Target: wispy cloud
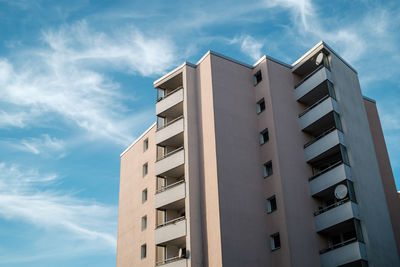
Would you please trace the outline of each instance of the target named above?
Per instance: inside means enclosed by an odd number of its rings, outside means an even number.
[[[264,45],[262,41],[257,41],[256,39],[249,35],[241,35],[240,37],[236,37],[229,42],[232,44],[236,44],[236,43],[240,44],[241,51],[245,54],[247,55],[255,61],[261,58],[263,52],[262,50]]]
[[[90,29],[86,22],[80,22],[70,26],[64,26],[57,30],[43,31],[42,39],[48,48],[36,49],[22,52],[20,62],[10,62],[7,58],[0,59],[0,101],[12,107],[12,111],[0,111],[0,126],[8,126],[23,127],[30,124],[39,119],[48,119],[57,116],[80,127],[88,132],[93,137],[105,138],[117,143],[125,145],[132,141],[132,135],[134,123],[142,123],[143,116],[149,119],[152,114],[147,111],[135,112],[135,116],[129,113],[122,100],[127,98],[122,95],[119,84],[103,73],[103,69],[107,68],[135,75],[149,76],[162,73],[172,67],[179,58],[175,53],[174,45],[168,38],[150,37],[133,28],[127,28],[116,32],[111,35]],[[30,109],[35,109],[37,113],[33,116],[29,116]]]
[[[58,158],[63,157],[65,148],[65,141],[52,137],[47,134],[44,134],[37,138],[27,138],[20,140],[12,139],[14,140],[3,141],[18,150],[19,150],[35,154],[36,155],[42,154],[43,155],[51,155],[58,154]]]
[[[51,189],[51,185],[56,181],[58,176],[55,174],[50,174],[44,175],[33,169],[23,169],[16,165],[12,165],[2,162],[0,165],[0,217],[7,220],[18,220],[33,225],[45,233],[47,231],[56,231],[64,236],[65,240],[60,244],[56,244],[67,250],[74,251],[73,247],[69,248],[65,248],[65,244],[69,244],[69,241],[78,240],[85,242],[89,242],[89,246],[92,250],[96,248],[102,250],[106,248],[111,251],[115,251],[116,243],[115,235],[116,225],[116,211],[115,207],[107,206],[91,201],[81,199],[73,195],[64,193]],[[69,251],[65,251],[68,255]]]

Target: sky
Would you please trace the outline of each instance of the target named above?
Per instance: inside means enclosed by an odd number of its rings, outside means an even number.
[[[290,65],[322,39],[358,71],[363,94],[376,100],[397,185],[400,190],[400,79],[400,5],[399,1],[340,0],[334,1],[297,0],[233,1],[104,1],[74,0],[66,1],[0,0],[0,266],[78,266],[115,266],[120,156],[121,152],[155,121],[155,106],[156,94],[152,82],[185,61],[196,63],[209,49],[252,65],[265,53]]]

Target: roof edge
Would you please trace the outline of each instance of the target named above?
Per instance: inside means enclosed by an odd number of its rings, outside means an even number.
[[[373,103],[376,104],[376,100],[373,99],[363,95],[362,97],[364,97],[362,98]]]
[[[120,154],[120,158],[121,157],[131,148],[142,138],[156,125],[156,122],[155,122],[146,130],[130,145]]]

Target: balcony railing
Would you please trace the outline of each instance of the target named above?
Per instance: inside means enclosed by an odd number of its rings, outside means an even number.
[[[296,85],[295,84],[295,88],[299,87],[299,86],[312,76],[317,72],[324,67],[325,67],[324,64],[322,64],[319,66],[312,72],[305,77]]]
[[[346,198],[326,207],[314,212],[314,216],[317,216],[332,209],[344,204],[345,203],[351,200],[350,199],[348,196],[347,198]]]
[[[182,115],[178,117],[170,121],[169,121],[161,126],[158,126],[157,124],[157,130],[155,131],[158,131],[170,125],[179,120],[183,118],[183,115]]]
[[[339,161],[334,163],[330,165],[326,168],[320,171],[311,177],[310,176],[309,181],[311,181],[323,174],[329,171],[342,164],[346,164],[341,160]]]
[[[172,220],[165,222],[161,224],[157,225],[156,229],[159,228],[164,227],[168,225],[174,224],[180,221],[185,220],[185,216],[181,216],[181,217],[176,218]]]
[[[182,147],[180,147],[176,149],[165,154],[158,159],[157,160],[156,162],[161,161],[161,160],[166,158],[184,149],[183,145]]]
[[[173,262],[181,260],[186,258],[186,256],[184,255],[180,256],[178,256],[166,259],[165,259],[161,261],[156,262],[156,266],[159,266],[167,264]]]
[[[305,148],[311,145],[322,138],[335,130],[337,130],[337,128],[335,127],[333,127],[329,129],[318,136],[310,141],[304,145],[304,149]]]
[[[328,248],[323,249],[318,252],[321,254],[323,254],[333,250],[347,245],[354,242],[357,242],[357,238],[355,237],[350,239],[334,245]]]
[[[158,102],[166,98],[176,92],[180,90],[181,89],[183,89],[183,86],[180,86],[175,89],[171,91],[163,96],[158,98],[156,102]]]
[[[156,190],[156,194],[163,192],[166,190],[176,186],[185,182],[185,180],[183,179],[175,183],[168,185],[164,186],[163,185],[160,189]]]
[[[309,111],[321,103],[325,100],[331,96],[328,94],[318,101],[305,109],[304,111],[300,113],[298,117],[300,118],[301,117]]]

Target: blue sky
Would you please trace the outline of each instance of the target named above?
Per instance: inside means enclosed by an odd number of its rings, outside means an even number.
[[[397,1],[323,1],[301,0],[231,1],[58,1],[0,0],[0,256],[0,266],[115,266],[120,153],[155,120],[155,92],[151,82],[185,61],[195,62],[210,49],[250,64],[266,54],[290,64],[321,40],[325,41],[358,71],[363,94],[377,100],[379,110],[395,176],[400,189],[400,67],[400,5]]]

